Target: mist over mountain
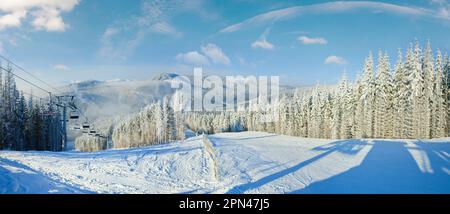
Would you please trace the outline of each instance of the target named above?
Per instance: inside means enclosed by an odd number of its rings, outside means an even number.
[[[164,73],[154,78],[147,80],[118,80],[106,81],[90,80],[71,84],[64,88],[65,93],[75,95],[77,105],[81,113],[79,121],[70,121],[70,126],[75,126],[88,121],[95,129],[106,133],[108,129],[116,120],[138,111],[149,104],[156,101],[161,100],[164,96],[172,94],[175,91],[171,88],[170,79],[176,76],[175,74],[168,74]],[[71,136],[75,137],[79,135],[78,131],[71,130]]]
[[[125,80],[121,79],[104,81],[94,80],[89,80],[70,84],[64,87],[65,93],[76,95],[76,103],[81,113],[79,121],[70,121],[70,126],[75,126],[85,122],[89,122],[97,130],[106,134],[111,127],[116,121],[129,115],[140,111],[141,109],[154,102],[160,101],[166,96],[173,94],[176,90],[171,88],[171,80],[181,75],[174,73],[161,73],[150,79],[146,80]],[[296,88],[289,86],[280,86],[280,93],[289,93]],[[70,137],[77,137],[80,133],[76,130],[70,130]],[[186,76],[190,80],[191,87],[193,87],[193,76]],[[223,89],[226,90],[225,84]],[[208,91],[204,89],[204,93]]]

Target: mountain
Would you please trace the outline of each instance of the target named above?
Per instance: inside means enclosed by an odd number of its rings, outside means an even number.
[[[78,126],[84,122],[88,122],[98,131],[107,132],[111,125],[117,120],[130,114],[137,112],[144,107],[151,103],[162,99],[164,96],[172,94],[174,91],[171,87],[169,79],[175,77],[175,74],[161,74],[159,77],[148,80],[123,80],[103,81],[91,80],[82,82],[74,83],[64,87],[65,93],[76,95],[76,103],[81,113],[79,121],[69,121],[69,126]],[[73,130],[68,133],[72,138],[80,135],[79,130]]]
[[[166,80],[172,80],[172,79],[177,77],[180,75],[173,73],[161,73],[160,75],[153,78],[153,80],[165,81]]]
[[[173,73],[162,73],[149,80],[125,80],[119,79],[106,81],[90,80],[81,82],[73,83],[63,88],[67,94],[74,94],[76,97],[76,103],[81,113],[79,121],[70,121],[69,126],[78,126],[85,122],[89,122],[94,129],[106,134],[110,131],[111,125],[125,117],[140,110],[151,103],[162,100],[164,96],[173,94],[175,90],[171,88],[171,80],[180,75]],[[295,88],[288,86],[281,86],[280,93],[288,93]],[[69,137],[73,138],[81,134],[79,130],[70,130]],[[193,76],[188,76],[192,83]],[[223,87],[226,91],[226,86]]]

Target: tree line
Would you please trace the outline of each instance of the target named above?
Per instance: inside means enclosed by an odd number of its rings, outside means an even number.
[[[376,64],[371,52],[365,60],[362,74],[358,75],[355,81],[351,82],[344,76],[336,87],[325,87],[318,85],[313,89],[307,92],[298,90],[294,93],[283,96],[280,100],[275,122],[261,122],[261,118],[267,116],[262,112],[224,112],[220,113],[202,112],[192,112],[187,114],[185,122],[188,128],[198,132],[213,133],[233,131],[263,131],[294,136],[333,139],[364,138],[400,138],[404,139],[419,138],[436,138],[449,136],[450,130],[450,62],[448,54],[443,55],[439,49],[434,55],[429,41],[423,49],[417,41],[408,48],[404,57],[400,49],[395,66],[391,67],[388,54],[379,51]]]

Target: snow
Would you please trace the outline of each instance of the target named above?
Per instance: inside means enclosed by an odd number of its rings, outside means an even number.
[[[450,138],[445,138],[430,140],[330,140],[293,137],[262,132],[243,132],[211,135],[204,139],[200,136],[192,137],[182,142],[131,149],[115,149],[92,153],[70,152],[24,152],[0,151],[0,193],[7,193],[450,193]]]
[[[76,188],[63,183],[48,178],[40,172],[34,170],[27,166],[11,160],[0,158],[0,194],[9,193],[54,193],[87,193],[90,191],[83,191]]]

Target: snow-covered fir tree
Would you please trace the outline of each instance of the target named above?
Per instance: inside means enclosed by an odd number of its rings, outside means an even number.
[[[389,62],[389,58],[386,53],[384,56],[380,50],[379,55],[377,73],[375,81],[375,100],[374,107],[375,105],[374,126],[374,137],[379,138],[383,138],[392,136],[391,134],[392,130],[391,111],[391,95],[392,91],[391,86],[391,78]]]
[[[113,142],[115,148],[124,148],[137,147],[171,142],[171,141],[184,139],[184,127],[177,127],[177,120],[182,118],[177,118],[173,108],[170,103],[169,98],[165,98],[163,102],[157,102],[148,106],[141,111],[135,114],[130,116],[115,126],[112,136]]]
[[[433,122],[431,130],[432,137],[445,136],[446,132],[446,119],[449,110],[446,105],[447,105],[446,85],[445,81],[443,61],[441,52],[438,49],[437,54],[435,70],[436,69],[435,75],[436,74],[435,82],[433,90],[434,92],[433,97],[433,103],[432,122]]]
[[[348,82],[344,77],[335,89],[317,86],[308,92],[296,90],[291,96],[282,97],[279,104],[278,119],[273,125],[268,123],[261,122],[262,112],[237,113],[233,112],[226,112],[221,114],[200,112],[187,113],[185,120],[187,127],[195,131],[210,133],[245,130],[273,132],[282,134],[305,137],[342,139],[340,138],[433,138],[449,136],[450,117],[449,112],[450,106],[450,85],[449,81],[450,71],[450,61],[447,55],[443,56],[439,50],[434,57],[430,42],[422,49],[417,41],[414,45],[410,45],[403,59],[403,53],[399,50],[395,66],[391,69],[389,55],[380,51],[376,66],[371,52],[366,59],[363,68],[363,73],[357,77],[354,83]],[[234,129],[237,122],[241,125],[239,130]],[[224,121],[220,123],[211,122],[216,120]],[[228,129],[222,129],[217,126],[224,127],[231,127]]]
[[[362,94],[360,98],[358,98],[362,100],[362,107],[363,111],[362,118],[360,118],[362,128],[363,132],[362,136],[372,138],[374,135],[374,129],[375,97],[375,88],[373,67],[373,57],[371,52],[366,59],[364,67],[363,74],[361,82],[362,86]]]
[[[61,118],[59,113],[48,100],[41,103],[33,102],[34,97],[32,94],[26,99],[24,93],[18,90],[15,81],[12,67],[8,64],[5,66],[0,63],[0,149],[21,150],[39,150],[62,151],[63,138],[61,130]]]

